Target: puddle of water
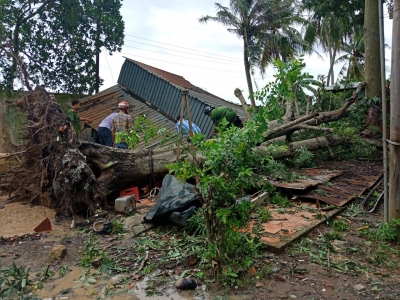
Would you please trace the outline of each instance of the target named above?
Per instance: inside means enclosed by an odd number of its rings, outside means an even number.
[[[18,203],[8,203],[10,204],[5,204],[3,209],[0,209],[0,236],[9,237],[17,235],[19,236],[25,234],[34,233],[34,228],[47,217],[52,221],[55,217],[55,213],[53,210],[43,207],[39,206],[29,207],[29,205]]]
[[[70,267],[68,273],[66,273],[64,277],[59,277],[45,283],[45,288],[35,292],[36,296],[37,296],[44,300],[57,299],[68,299],[81,300],[94,299],[98,297],[102,299],[125,300],[146,300],[150,299],[157,300],[182,300],[209,299],[204,297],[196,298],[194,296],[195,291],[187,291],[179,292],[171,286],[166,286],[162,288],[162,295],[146,296],[146,290],[145,290],[149,283],[149,278],[145,278],[144,280],[135,282],[134,286],[129,290],[129,283],[115,290],[111,290],[108,297],[105,296],[106,289],[111,287],[120,280],[127,276],[125,275],[117,276],[107,279],[103,273],[99,278],[96,278],[96,282],[88,287],[84,284],[74,289],[74,287],[79,284],[79,279],[83,274],[83,270],[78,267]],[[69,288],[71,292],[66,294],[61,294],[62,291],[68,290]],[[94,271],[91,270],[92,273],[88,274],[86,278],[89,278]]]
[[[49,218],[52,225],[52,231],[43,232],[52,236],[62,236],[66,234],[71,234],[71,230],[69,228],[69,222],[63,221],[61,225],[56,225],[54,221],[55,215],[55,211],[51,209],[41,206],[30,207],[29,205],[15,202],[15,203],[4,204],[4,208],[0,209],[0,235],[5,238],[27,234],[34,234],[34,228],[47,217]]]

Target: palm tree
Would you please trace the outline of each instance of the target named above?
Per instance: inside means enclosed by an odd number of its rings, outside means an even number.
[[[304,33],[304,40],[311,45],[317,45],[321,46],[323,50],[329,54],[330,66],[327,78],[327,83],[334,84],[334,78],[333,67],[337,56],[342,49],[342,45],[353,38],[363,22],[363,0],[339,0],[335,1],[317,0],[303,0],[303,11],[310,13],[307,26],[303,29]]]
[[[204,16],[199,19],[200,22],[205,23],[209,21],[214,21],[222,24],[228,27],[228,31],[235,34],[243,40],[244,65],[251,103],[255,111],[257,111],[253,94],[253,87],[251,79],[251,71],[254,66],[258,65],[263,71],[268,63],[275,57],[285,58],[294,54],[297,49],[291,42],[296,40],[301,35],[297,34],[295,29],[290,27],[290,23],[296,20],[296,1],[290,0],[230,0],[230,4],[229,8],[216,3],[217,13],[215,17],[209,16]]]
[[[353,79],[357,81],[364,81],[364,50],[365,52],[364,43],[364,37],[361,32],[355,35],[353,42],[343,43],[340,48],[342,55],[336,59],[335,64],[344,63],[339,73],[339,77],[345,77],[349,79]]]

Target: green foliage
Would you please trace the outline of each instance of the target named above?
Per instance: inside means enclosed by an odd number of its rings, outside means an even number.
[[[69,267],[67,265],[63,265],[59,271],[59,276],[62,277],[69,271]]]
[[[195,210],[194,214],[189,218],[188,223],[184,230],[191,233],[197,234],[204,237],[207,237],[207,232],[205,219],[204,218],[205,214],[203,210],[203,208],[198,208],[200,209]]]
[[[73,0],[36,1],[29,3],[23,0],[2,0],[0,12],[0,35],[3,45],[0,50],[0,81],[2,86],[13,90],[14,79],[18,79],[24,86],[42,84],[51,89],[57,91],[61,90],[78,94],[87,93],[91,94],[94,89],[96,67],[95,56],[103,50],[109,52],[120,51],[124,36],[124,24],[120,12],[121,0],[87,0],[83,1]]]
[[[282,195],[278,193],[277,193],[271,197],[270,198],[269,202],[272,204],[274,204],[280,207],[290,207],[291,205],[290,201],[287,197]]]
[[[317,88],[320,84],[318,81],[314,80],[310,74],[302,72],[305,66],[303,58],[292,58],[287,61],[283,61],[278,59],[272,61],[277,73],[273,76],[277,79],[273,82],[268,83],[260,92],[255,93],[257,100],[261,101],[272,118],[268,119],[278,119],[282,117],[282,112],[286,111],[285,107],[289,101],[297,101],[301,104],[306,104],[306,90],[315,93]],[[301,113],[305,113],[305,105],[301,105],[302,109]]]
[[[166,135],[166,129],[155,125],[150,118],[145,115],[140,116],[136,117],[133,123],[133,127],[127,132],[116,132],[116,142],[119,143],[123,135],[124,135],[126,141],[129,147],[133,149],[138,146],[142,139],[147,146],[152,139],[162,137]]]
[[[393,219],[392,221],[387,223],[385,222],[380,222],[377,224],[377,228],[375,229],[370,228],[361,232],[361,234],[366,235],[367,237],[378,241],[387,243],[390,242],[398,244],[400,240],[400,219]]]
[[[32,281],[29,279],[30,273],[30,267],[26,268],[23,266],[19,267],[18,268],[14,262],[11,267],[0,270],[0,299],[15,300],[34,300],[39,299],[27,295],[26,291],[28,287],[33,285]]]
[[[93,234],[89,234],[88,238],[84,241],[83,249],[81,250],[82,254],[81,261],[80,263],[82,267],[86,267],[87,268],[91,267],[92,262],[97,259],[101,259],[105,257],[106,255],[104,252],[99,249],[98,244],[98,240],[97,235]]]
[[[220,23],[230,28],[229,32],[234,33],[242,39],[245,58],[244,65],[249,88],[250,97],[253,103],[253,91],[250,73],[254,67],[259,67],[262,74],[269,63],[275,58],[279,57],[285,59],[296,54],[299,48],[303,50],[307,48],[307,44],[303,42],[300,32],[293,27],[291,23],[302,23],[304,20],[298,10],[299,6],[296,1],[286,0],[269,0],[243,1],[235,0],[230,2],[229,8],[216,2],[217,11],[216,16],[204,16],[199,19],[200,22],[205,23],[212,21]]]
[[[91,269],[89,269],[84,272],[79,279],[79,280],[74,281],[75,283],[79,283],[72,288],[74,289],[80,287],[82,285],[86,285],[84,286],[89,287],[93,284],[96,283],[96,279],[92,277],[89,277],[88,274],[90,270]]]
[[[294,168],[306,167],[310,167],[313,165],[314,155],[312,152],[307,149],[303,147],[299,149],[296,149],[292,159],[291,158],[291,163],[296,167]]]
[[[174,172],[178,179],[183,180],[197,177],[198,183],[197,187],[202,194],[204,220],[207,233],[208,247],[203,256],[205,260],[209,262],[216,261],[221,266],[229,259],[230,263],[237,263],[244,268],[250,264],[260,245],[249,233],[238,231],[238,228],[245,226],[250,214],[251,206],[248,201],[239,202],[235,199],[243,197],[246,189],[257,187],[259,181],[252,168],[259,164],[256,156],[251,149],[258,142],[262,139],[263,127],[250,120],[243,129],[239,130],[234,127],[226,128],[227,122],[223,120],[215,140],[204,140],[204,136],[198,135],[193,137],[192,144],[199,151],[209,159],[201,166],[187,160],[181,160],[169,166],[170,172]],[[198,216],[195,221],[198,222]]]
[[[125,225],[124,224],[122,220],[117,219],[112,222],[112,227],[111,234],[119,234],[126,233]]]
[[[340,220],[335,221],[332,223],[332,227],[337,231],[341,232],[345,232],[350,230],[350,226],[342,219],[338,219]]]
[[[255,211],[256,216],[254,217],[258,220],[264,223],[268,222],[269,221],[271,217],[271,213],[267,207],[258,207]]]

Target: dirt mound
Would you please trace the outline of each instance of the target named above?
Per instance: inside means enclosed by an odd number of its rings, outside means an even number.
[[[86,163],[85,158],[77,148],[76,144],[70,138],[70,131],[60,135],[59,128],[64,125],[70,123],[58,104],[52,101],[44,88],[39,86],[33,91],[25,93],[23,97],[14,104],[25,113],[26,119],[23,145],[19,151],[25,151],[23,162],[12,170],[7,178],[9,183],[10,201],[28,201],[32,204],[55,208],[58,215],[68,215],[82,211],[86,213],[92,211],[97,207],[103,207],[105,203],[105,198],[91,169]]]

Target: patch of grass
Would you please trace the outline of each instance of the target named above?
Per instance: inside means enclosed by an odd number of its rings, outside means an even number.
[[[27,291],[29,287],[34,285],[32,281],[29,278],[31,269],[23,266],[17,267],[14,262],[10,267],[0,270],[0,299],[5,299],[36,300],[40,299],[32,296],[27,295]]]
[[[364,211],[358,206],[360,205],[354,204],[353,203],[349,205],[346,210],[343,214],[343,216],[348,217],[358,217],[364,215]]]
[[[360,234],[363,235],[368,238],[381,242],[398,244],[400,240],[400,219],[393,219],[391,222],[387,223],[379,221],[378,222],[377,227],[376,229],[370,228],[361,232]]]
[[[114,235],[126,233],[128,231],[125,229],[124,222],[123,224],[122,220],[117,219],[112,222],[112,227],[111,234]]]
[[[323,196],[327,196],[326,192],[325,191],[320,189],[317,189],[313,191],[313,193]]]
[[[264,223],[269,221],[268,220],[271,218],[271,213],[268,208],[264,207],[258,207],[257,209],[256,207],[255,214],[256,214],[255,218],[260,221]]]
[[[287,197],[280,195],[282,194],[277,193],[276,194],[272,196],[269,200],[270,203],[282,207],[290,207],[291,205],[290,201]]]
[[[337,231],[340,232],[346,232],[350,230],[350,226],[342,219],[340,219],[335,221],[334,221],[331,226]]]

